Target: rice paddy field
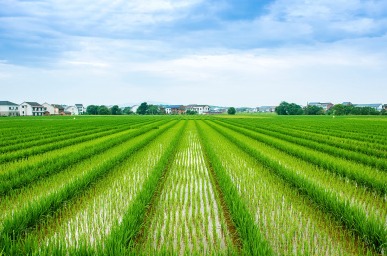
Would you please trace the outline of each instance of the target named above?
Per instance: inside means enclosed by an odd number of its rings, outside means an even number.
[[[387,255],[387,117],[356,117],[304,116],[294,117],[263,115],[238,116],[225,116],[128,116],[24,117],[0,119],[0,255]]]

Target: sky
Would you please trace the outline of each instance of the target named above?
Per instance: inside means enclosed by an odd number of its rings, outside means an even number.
[[[72,105],[77,103],[103,105],[129,105],[144,102],[171,104],[205,104],[222,106],[251,107],[266,105],[277,105],[282,101],[293,102],[304,105],[312,101],[339,103],[349,101],[353,103],[387,103],[387,0],[164,0],[0,0],[0,99],[19,103],[30,101]]]

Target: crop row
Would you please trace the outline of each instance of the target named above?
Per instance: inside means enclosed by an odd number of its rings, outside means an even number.
[[[276,148],[282,151],[309,162],[315,165],[353,180],[360,185],[363,185],[380,193],[383,194],[387,193],[387,177],[383,171],[379,171],[368,166],[347,161],[339,157],[335,157],[325,153],[292,143],[270,136],[248,129],[224,123],[222,123],[222,126],[229,128],[239,133]]]
[[[50,131],[50,133],[44,136],[41,140],[34,137],[31,138],[27,141],[24,139],[22,143],[18,143],[17,141],[12,141],[12,144],[8,146],[1,146],[0,153],[4,154],[0,156],[0,163],[4,162],[3,158],[8,157],[5,159],[15,160],[8,155],[19,155],[24,156],[41,153],[46,151],[74,144],[72,140],[78,139],[85,136],[93,134],[97,137],[100,136],[104,136],[105,134],[114,133],[128,129],[132,128],[127,124],[119,124],[114,126],[105,124],[106,125],[95,126],[97,127],[83,126],[76,126],[77,129],[68,129],[54,132]],[[29,131],[29,133],[34,133],[34,131]],[[141,122],[141,125],[147,124]],[[26,136],[20,136],[22,139]],[[91,140],[94,137],[90,137]],[[48,147],[49,143],[51,145]],[[7,155],[4,155],[5,152]]]
[[[221,120],[224,122],[237,125],[242,127],[247,128],[283,139],[295,143],[335,155],[341,156],[347,158],[347,159],[365,163],[365,164],[377,167],[386,168],[387,164],[385,160],[384,160],[387,156],[386,152],[387,148],[382,145],[374,143],[368,143],[347,139],[339,138],[334,136],[334,131],[331,131],[331,135],[324,135],[313,132],[295,130],[288,127],[268,126],[256,121],[247,121],[243,120],[231,121]],[[382,149],[378,149],[379,146]]]
[[[109,158],[104,162],[92,168],[82,176],[65,184],[52,193],[45,196],[34,202],[28,204],[23,208],[19,209],[14,212],[7,218],[2,221],[2,229],[1,246],[5,251],[13,254],[20,249],[14,241],[17,241],[28,232],[28,230],[36,226],[49,216],[54,213],[70,200],[72,200],[92,185],[98,180],[112,170],[115,166],[119,165],[130,156],[149,143],[175,124],[175,121],[157,130],[151,129],[146,132],[142,138],[134,142],[129,143],[124,150],[120,150],[113,156]]]
[[[23,166],[11,172],[4,173],[1,175],[0,188],[0,195],[10,194],[15,189],[20,188],[28,184],[29,185],[36,180],[50,175],[54,172],[58,172],[69,166],[73,165],[86,158],[104,151],[109,148],[117,145],[136,136],[140,135],[155,128],[155,126],[151,125],[134,131],[126,132],[123,134],[118,133],[116,137],[110,138],[106,138],[104,142],[98,145],[94,145],[80,149],[78,149],[78,153],[76,154],[72,151],[67,155],[63,155],[58,159],[48,159],[39,163],[34,166]]]
[[[224,136],[224,132],[220,133],[201,121],[198,126],[202,132],[202,139],[208,141],[207,145],[213,153],[212,160],[218,162],[218,168],[223,170],[231,179],[230,187],[234,187],[248,210],[253,217],[254,223],[263,235],[277,255],[334,255],[363,254],[364,247],[351,236],[350,232],[340,227],[340,223],[336,223],[330,216],[310,202],[308,198],[301,195],[291,186],[262,164]]]
[[[225,137],[265,166],[274,172],[284,180],[293,186],[300,193],[305,195],[314,201],[320,208],[333,216],[347,226],[348,230],[353,230],[365,243],[377,250],[382,251],[386,243],[387,234],[384,225],[384,218],[376,217],[375,213],[363,211],[361,206],[349,198],[345,199],[341,198],[338,193],[312,180],[310,176],[303,175],[295,169],[291,168],[277,160],[270,157],[256,147],[252,147],[250,143],[247,143],[240,139],[234,134],[227,132],[224,127],[217,126],[212,123],[208,123],[211,127],[224,135]],[[233,130],[231,126],[229,129]],[[382,197],[380,200],[383,201]]]
[[[228,254],[232,252],[236,253],[235,248],[233,246],[233,240],[224,217],[223,212],[216,195],[216,189],[213,187],[209,171],[205,162],[198,135],[197,134],[194,123],[190,121],[181,138],[176,154],[167,174],[163,188],[159,194],[149,217],[148,223],[144,228],[144,237],[140,240],[136,250],[138,254],[152,255],[158,253],[197,254],[207,255],[212,254]]]

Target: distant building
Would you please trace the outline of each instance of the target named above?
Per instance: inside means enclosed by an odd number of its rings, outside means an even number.
[[[64,111],[66,114],[71,115],[79,115],[78,108],[75,106],[67,106]]]
[[[329,110],[330,108],[334,106],[335,105],[329,102],[325,103],[317,102],[310,102],[306,105],[311,106],[313,106],[322,107],[324,110],[325,111]]]
[[[349,106],[354,105],[350,102],[343,102],[342,105],[347,106]]]
[[[170,114],[179,115],[185,113],[185,107],[182,105],[166,105],[168,106],[163,106],[165,113],[166,114]]]
[[[81,115],[85,114],[86,112],[86,108],[82,105],[84,104],[75,104],[75,106],[76,106],[78,110],[78,114]]]
[[[19,110],[19,105],[9,101],[0,101],[0,116],[18,116],[20,115]]]
[[[210,109],[211,108],[207,105],[200,105],[192,104],[194,105],[190,105],[186,106],[186,110],[195,111],[199,114],[201,115],[204,114],[208,114]]]
[[[23,103],[19,105],[19,110],[20,116],[43,116],[46,110],[46,108],[38,103],[36,102],[23,102]]]
[[[45,114],[54,115],[55,113],[55,107],[52,105],[47,103],[43,103],[42,106],[45,107],[46,111]]]
[[[275,112],[275,110],[276,106],[260,106],[258,109],[259,112],[264,113],[268,113]]]
[[[373,108],[378,111],[381,111],[383,108],[383,104],[381,103],[374,103],[372,104],[355,104],[352,106],[359,107],[368,107]]]
[[[51,105],[54,107],[54,115],[63,115],[64,113],[65,108],[61,105],[55,104]]]

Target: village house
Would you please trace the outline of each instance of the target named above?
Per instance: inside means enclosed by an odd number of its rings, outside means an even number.
[[[78,108],[75,106],[68,106],[66,107],[64,112],[68,115],[79,115]]]
[[[335,105],[330,102],[323,103],[319,102],[310,102],[306,105],[309,106],[315,106],[323,108],[325,112],[326,111],[330,109],[330,108],[334,106]]]
[[[169,106],[164,106],[165,112],[166,114],[170,114],[179,115],[184,113],[185,111],[185,107],[182,105],[167,105]]]
[[[38,103],[36,102],[23,102],[23,103],[19,105],[19,110],[20,116],[43,116],[46,110],[46,108]]]
[[[81,115],[85,114],[86,112],[86,108],[82,105],[84,104],[75,104],[75,106],[76,106],[78,110],[78,114]]]
[[[52,104],[52,105],[54,108],[54,115],[63,115],[64,113],[64,107],[62,105],[56,104]]]
[[[373,108],[378,111],[381,111],[383,108],[383,104],[381,103],[375,103],[371,104],[353,104],[354,107],[368,107]]]
[[[261,106],[257,108],[258,110],[258,112],[265,113],[270,113],[275,112],[275,110],[276,106]]]
[[[201,115],[204,114],[208,114],[210,109],[208,105],[199,105],[193,104],[195,105],[190,105],[186,106],[186,111],[188,110],[192,111],[196,111],[197,113]]]
[[[42,106],[46,108],[45,116],[46,115],[54,115],[55,113],[55,107],[52,105],[48,103],[43,103]]]
[[[19,116],[19,105],[11,102],[9,101],[0,101],[0,116]]]

